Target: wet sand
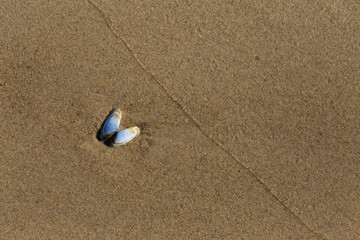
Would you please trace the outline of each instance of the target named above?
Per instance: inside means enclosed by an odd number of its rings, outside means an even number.
[[[360,239],[360,107],[360,48],[359,4],[350,1],[346,3],[322,1],[316,3],[290,2],[225,2],[211,1],[192,2],[94,1],[53,2],[0,1],[0,96],[1,100],[0,169],[0,239]],[[96,134],[109,111],[114,108],[121,108],[123,112],[122,127],[139,126],[143,132],[132,143],[111,149],[97,140]]]

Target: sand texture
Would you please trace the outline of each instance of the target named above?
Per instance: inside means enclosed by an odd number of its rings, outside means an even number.
[[[360,239],[360,5],[358,1],[141,1],[100,0],[66,1],[0,1],[0,239],[335,239]],[[139,126],[142,134],[127,145],[110,148],[97,140],[96,133],[112,108],[120,108],[123,112],[122,127]]]

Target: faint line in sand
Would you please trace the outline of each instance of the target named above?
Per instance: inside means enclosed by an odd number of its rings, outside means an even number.
[[[220,143],[211,137],[202,129],[200,124],[186,109],[186,107],[181,104],[176,98],[171,95],[169,90],[162,84],[158,80],[152,72],[142,63],[134,52],[124,38],[119,35],[112,26],[112,22],[105,14],[95,3],[90,0],[86,1],[91,5],[101,14],[104,19],[105,23],[111,31],[117,38],[121,40],[128,50],[130,54],[141,68],[150,75],[151,79],[153,79],[163,90],[168,96],[183,112],[193,123],[209,140],[220,148],[224,152],[232,158],[237,162],[244,168],[255,178],[258,183],[264,187],[266,191],[270,193],[271,196],[290,213],[311,232],[317,236],[322,239],[329,239],[321,233],[318,233],[311,228],[294,212],[286,205],[284,201],[280,200],[273,192],[271,188],[267,186],[267,184],[249,167],[244,164]]]

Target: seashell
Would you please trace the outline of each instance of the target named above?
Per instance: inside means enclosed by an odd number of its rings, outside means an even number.
[[[129,142],[138,135],[140,134],[140,130],[139,128],[135,126],[136,127],[132,127],[122,130],[118,131],[113,137],[111,140],[110,146],[113,147],[125,144]]]
[[[104,122],[104,123],[102,126],[99,137],[100,137],[100,140],[106,140],[119,130],[120,123],[122,114],[120,110],[121,109],[113,109],[109,114]]]

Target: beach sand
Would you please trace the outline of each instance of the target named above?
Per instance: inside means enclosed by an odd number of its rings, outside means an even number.
[[[174,1],[91,1],[0,1],[0,117],[1,123],[0,146],[0,239],[360,239],[360,71],[360,43],[359,4],[354,1],[341,2],[265,1]],[[123,112],[122,127],[139,126],[142,134],[127,145],[111,148],[96,140],[96,133],[112,108],[120,108]]]

